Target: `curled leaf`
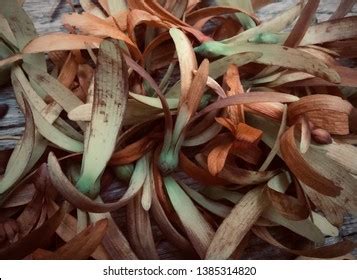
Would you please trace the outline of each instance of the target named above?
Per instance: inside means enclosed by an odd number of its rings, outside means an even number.
[[[267,201],[263,197],[264,195],[261,188],[256,188],[246,194],[243,198],[232,210],[222,223],[216,232],[208,249],[205,258],[208,259],[228,259],[243,239],[244,237],[268,205]]]

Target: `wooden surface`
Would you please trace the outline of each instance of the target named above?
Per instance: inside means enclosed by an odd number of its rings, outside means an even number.
[[[61,30],[61,14],[71,11],[71,7],[67,4],[65,0],[26,0],[24,7],[32,19],[39,34],[42,34]],[[10,86],[0,88],[0,104],[6,104],[10,107],[6,116],[0,120],[0,137],[8,135],[14,136],[18,136],[22,134],[24,123],[24,119],[16,103]],[[293,258],[294,256],[287,254],[276,248],[267,245],[262,241],[256,238],[252,238],[249,246],[243,258],[252,259],[286,259]],[[339,238],[327,238],[325,243],[331,243],[335,242],[343,237],[349,238],[357,242],[357,217],[346,217],[345,222],[341,230]],[[259,11],[260,18],[264,20],[268,19],[295,3],[295,0],[283,0],[272,4]],[[336,0],[322,0],[317,15],[318,22],[319,21],[328,19],[340,1]],[[162,239],[157,242],[161,257],[167,259],[173,259],[181,257],[174,248]],[[4,150],[12,148],[16,142],[0,140],[0,150]],[[125,228],[125,213],[114,213],[117,221],[123,226],[120,228]],[[112,191],[110,200],[120,195],[120,191]],[[357,6],[356,4],[350,15],[357,15]],[[76,4],[78,0],[71,1]],[[357,252],[355,249],[355,256]]]

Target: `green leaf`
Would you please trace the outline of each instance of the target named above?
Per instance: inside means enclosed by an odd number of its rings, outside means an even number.
[[[209,70],[209,78],[216,79],[224,75],[228,68],[229,64],[234,64],[239,67],[254,61],[262,56],[262,53],[258,52],[248,52],[244,53],[241,53],[228,56],[222,58],[210,63]],[[180,82],[178,82],[170,88],[166,95],[167,98],[174,98],[174,97],[178,98],[180,94]]]
[[[36,108],[32,104],[31,108],[32,107],[35,123],[38,130],[43,137],[44,137],[49,141],[57,146],[62,149],[72,152],[76,152],[80,153],[83,152],[84,146],[83,148],[83,143],[76,140],[64,134],[47,121]]]
[[[321,231],[319,227],[316,226],[310,218],[305,220],[297,221],[290,220],[284,217],[280,214],[272,207],[268,207],[261,216],[271,221],[289,229],[294,232],[314,242],[320,243],[324,240],[324,236]],[[205,186],[200,192],[209,198],[216,200],[220,200],[225,199],[232,203],[236,204],[242,199],[243,195],[239,192],[226,190],[220,187]],[[279,182],[275,180],[285,178],[281,175],[279,175],[272,181]],[[283,186],[278,184],[274,184],[276,188],[283,188]],[[333,226],[329,225],[330,233]],[[281,180],[281,184],[284,184],[284,180]],[[318,217],[319,220],[324,217]],[[318,214],[313,212],[313,215]]]
[[[32,87],[36,89],[36,93],[44,99],[45,97],[50,96],[55,100],[57,104],[53,104],[47,105],[47,109],[49,108],[50,110],[41,109],[40,111],[42,112],[42,110],[47,113],[45,117],[51,124],[57,119],[63,108],[67,113],[79,106],[84,104],[72,91],[67,88],[61,83],[46,72],[45,72],[40,69],[25,63],[24,63],[23,67],[29,76]],[[69,125],[59,118],[56,125],[62,130],[73,136],[78,140],[83,140],[81,134],[77,132]],[[78,122],[79,127],[85,131],[86,125],[81,122]]]
[[[134,165],[132,164],[128,164],[126,165],[122,165],[116,166],[112,168],[114,173],[118,179],[125,182],[129,182],[131,177],[132,177],[134,170]]]
[[[214,186],[205,186],[200,192],[209,198],[213,199],[214,200],[220,200],[225,199],[230,202],[235,204],[239,202],[242,198],[244,195],[238,192],[228,190],[222,187]]]
[[[16,47],[17,46],[17,42],[15,37],[12,31],[8,22],[5,17],[1,14],[0,15],[0,37],[2,37],[5,41],[9,42],[12,46]]]
[[[15,94],[16,99],[19,106],[23,113],[25,113],[25,107],[24,96],[28,100],[32,100],[37,106],[41,106],[39,110],[41,113],[43,108],[45,112],[45,103],[36,94],[32,88],[20,67],[17,66],[12,69],[11,76],[13,87]],[[35,140],[33,149],[31,157],[24,173],[29,172],[37,162],[43,154],[47,148],[48,142],[39,132],[38,129],[35,129],[35,137],[34,135]],[[46,115],[52,116],[55,114],[49,110]]]
[[[203,44],[195,49],[198,52],[203,54],[226,55],[224,56],[251,51],[261,52],[264,55],[255,61],[262,64],[278,66],[290,69],[295,69],[309,73],[315,76],[320,77],[334,83],[340,83],[341,79],[337,72],[333,69],[314,56],[310,54],[297,49],[290,48],[278,45],[258,44],[253,44],[249,43],[230,45],[232,44],[223,44],[219,42],[211,41]]]
[[[129,95],[136,100],[140,102],[155,108],[162,109],[162,104],[159,98],[155,97],[151,97],[138,94],[137,94],[130,92]],[[179,99],[177,98],[166,98],[166,100],[169,106],[169,109],[175,109],[177,108],[179,103]]]
[[[243,27],[245,31],[246,30],[256,27],[256,23],[255,22],[252,18],[247,15],[243,13],[236,13],[235,15]]]
[[[38,88],[42,88],[43,92],[52,97],[67,113],[79,106],[83,104],[83,103],[78,97],[74,95],[72,91],[67,88],[56,79],[50,75],[46,72],[38,68],[28,64],[24,63],[23,67],[30,79],[31,83],[35,85]]]
[[[48,158],[48,168],[50,177],[53,185],[60,194],[73,205],[81,210],[96,213],[112,212],[124,206],[139,192],[143,185],[146,177],[148,161],[147,156],[145,156],[138,160],[133,174],[130,181],[129,186],[125,193],[117,202],[107,203],[98,202],[98,196],[97,200],[93,200],[76,189],[71,182],[64,174],[55,155],[50,151]],[[95,190],[99,190],[100,183],[95,186]]]
[[[0,69],[9,68],[9,66],[10,66],[14,63],[22,59],[22,55],[20,54],[15,54],[17,55],[13,55],[6,58],[2,60],[0,60]]]
[[[151,119],[152,120],[160,117],[161,110],[147,105],[138,101],[134,99],[129,99],[123,122],[123,125],[132,125],[147,121]],[[68,117],[70,120],[77,121],[90,121],[92,113],[92,103],[87,103],[77,107],[70,112],[69,111]],[[160,102],[161,106],[162,108],[162,104]]]
[[[188,196],[181,188],[172,177],[164,177],[164,183],[169,197],[173,207],[180,219],[193,246],[197,252],[203,258],[213,237],[214,232],[210,224],[207,222]]]
[[[9,80],[9,78],[11,70],[11,65],[7,64],[0,66],[0,86],[6,84]],[[12,50],[1,40],[0,41],[0,64],[2,59],[6,59],[8,57],[12,56],[13,54]]]
[[[50,111],[46,114],[42,115],[41,112],[45,111],[47,107],[46,103],[42,99],[33,89],[24,74],[20,67],[15,67],[12,72],[12,80],[14,89],[18,102],[22,108],[24,107],[23,102],[22,93],[28,101],[32,110],[34,116],[34,120],[37,128],[41,135],[54,144],[63,149],[74,152],[83,152],[83,146],[82,142],[77,141],[66,135],[52,125],[52,124],[59,114],[58,111]],[[44,151],[43,148],[39,150]]]
[[[13,86],[17,100],[18,103],[21,109],[24,111],[25,107],[25,105],[23,97],[24,97],[29,100],[30,100],[34,107],[35,106],[38,111],[42,111],[46,108],[46,104],[44,101],[31,86],[27,78],[22,70],[19,66],[15,66],[12,70],[11,77]]]
[[[313,241],[313,242],[322,243],[324,239],[324,236],[320,229],[314,223],[309,216],[307,219],[298,221],[288,219],[284,217],[276,211],[274,207],[270,207],[263,213],[263,217],[267,218],[272,221],[277,223]],[[292,181],[289,172],[283,172],[270,179],[268,183],[267,182],[267,187],[281,193],[285,193]],[[316,213],[312,212],[313,217],[317,216],[316,217],[320,218],[321,216]]]
[[[250,13],[254,13],[254,10],[252,5],[251,0],[216,0],[216,3],[221,6],[228,6],[238,8]],[[253,19],[246,14],[242,13],[236,13],[235,15],[245,30],[256,27],[256,25]]]
[[[25,130],[23,135],[13,151],[7,165],[4,175],[0,179],[0,206],[9,193],[7,193],[12,186],[24,175],[24,172],[31,157],[32,152],[34,145],[34,138],[35,128],[33,116],[31,111],[29,105],[25,103],[26,120]]]
[[[248,40],[248,42],[260,44],[278,44],[280,41],[280,39],[278,35],[273,33],[267,32],[263,33],[260,33]]]
[[[12,55],[13,55],[13,50],[11,50],[11,48],[1,40],[0,41],[0,59],[3,59],[8,57]]]
[[[187,194],[197,203],[219,217],[225,218],[230,213],[231,209],[231,208],[221,203],[217,202],[214,201],[207,198],[198,192],[184,184],[183,182],[179,182],[180,185]]]
[[[104,19],[107,17],[104,13],[101,8],[100,8],[90,0],[79,0],[79,2],[84,11],[88,13],[92,14],[100,18]]]
[[[229,6],[239,8],[251,13],[254,13],[254,10],[252,5],[251,0],[215,0],[216,3],[221,6]]]
[[[262,215],[265,218],[284,227],[289,229],[294,232],[314,242],[319,243],[323,242],[324,236],[319,228],[312,222],[310,218],[305,220],[297,221],[290,220],[284,217],[279,213],[272,207],[267,208]]]
[[[174,129],[172,135],[165,134],[164,143],[159,158],[159,168],[166,175],[174,171],[178,164],[179,158],[179,152],[185,137],[185,129],[192,115],[196,112],[206,87],[209,69],[209,62],[206,58],[201,64],[194,78],[186,95],[181,94],[177,118],[176,120]]]
[[[197,60],[190,41],[184,33],[178,29],[172,28],[169,32],[174,42],[179,62],[180,70],[181,82],[180,80],[181,86],[181,95],[180,100],[185,98],[187,95],[193,80],[193,71],[197,69]]]
[[[0,7],[0,14],[2,14],[8,22],[9,25],[16,39],[17,43],[16,45],[20,51],[33,39],[37,37],[37,34],[34,26],[30,18],[23,9],[18,3],[17,1],[11,0],[2,0]],[[44,54],[32,54],[30,55],[25,55],[23,60],[42,69],[46,70],[47,68]]]
[[[101,219],[108,219],[108,228],[103,240],[102,244],[105,249],[109,255],[113,260],[117,260],[121,259],[125,260],[138,259],[134,252],[133,252],[129,243],[126,238],[121,231],[109,212],[105,213],[88,213],[90,218],[91,222],[96,222]],[[102,199],[98,196],[95,200],[99,203],[103,203]]]
[[[212,125],[202,132],[190,138],[186,138],[182,145],[183,146],[187,147],[198,146],[203,144],[206,143],[211,140],[216,136],[217,136],[222,129],[222,126],[216,122],[212,124]]]
[[[84,193],[95,197],[98,194],[92,192],[92,187],[101,175],[115,148],[117,137],[121,128],[125,111],[127,106],[128,92],[128,86],[127,67],[119,46],[119,41],[109,40],[105,40],[100,46],[97,65],[97,70],[95,75],[94,92],[94,98],[90,125],[89,125],[85,134],[85,148],[80,179],[77,183],[77,187]]]
[[[119,13],[120,12],[124,12],[128,10],[128,8],[125,0],[108,0],[108,6],[110,14],[110,15],[114,15]]]
[[[258,34],[268,32],[273,33],[277,33],[282,31],[295,21],[295,20],[300,14],[302,10],[303,6],[298,4],[270,20],[265,22],[261,24],[256,27],[249,29],[237,35],[220,42],[226,43],[230,43],[234,45],[246,42]],[[283,37],[283,43],[286,37]]]

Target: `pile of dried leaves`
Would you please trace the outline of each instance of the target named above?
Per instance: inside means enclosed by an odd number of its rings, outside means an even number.
[[[63,16],[63,24],[68,33],[55,33],[38,37],[30,19],[21,7],[22,1],[2,0],[0,7],[0,67],[2,84],[11,79],[17,102],[26,118],[25,132],[12,152],[1,151],[4,173],[0,178],[0,258],[67,259],[159,259],[153,223],[157,226],[161,235],[188,258],[217,259],[239,258],[247,245],[250,232],[269,243],[298,256],[313,258],[351,258],[349,254],[356,246],[352,241],[345,240],[333,245],[323,246],[326,236],[337,236],[345,214],[357,214],[357,130],[356,105],[357,70],[345,66],[344,61],[357,57],[357,17],[344,17],[356,1],[343,1],[329,21],[313,24],[319,1],[302,1],[269,21],[261,22],[253,12],[272,1],[264,0],[216,0],[218,6],[206,6],[199,0],[97,0],[81,0],[77,11]],[[305,241],[291,249],[281,242],[270,232],[283,227],[302,237]],[[102,201],[103,194],[119,181],[126,190],[118,201]],[[122,233],[109,213],[121,209],[126,211],[126,235]]]

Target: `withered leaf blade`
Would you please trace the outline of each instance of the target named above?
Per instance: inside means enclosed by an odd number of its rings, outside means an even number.
[[[306,31],[310,25],[313,19],[313,17],[319,5],[320,0],[309,0],[302,11],[300,16],[297,22],[291,32],[289,36],[284,43],[285,46],[290,47],[296,47],[304,37]]]
[[[17,44],[16,47],[21,51],[31,40],[36,38],[37,34],[33,23],[30,17],[26,13],[22,7],[16,1],[8,0],[3,0],[0,8],[0,12],[6,19],[16,39]],[[41,68],[45,70],[47,68],[46,65],[45,56],[42,54],[35,54],[31,55],[24,55],[24,61]]]
[[[304,256],[318,258],[332,258],[345,255],[350,252],[356,247],[356,243],[351,241],[347,240],[342,241],[335,244],[316,248],[299,250],[295,250],[288,248],[275,239],[266,228],[262,227],[258,227],[254,226],[252,230],[257,236],[266,241],[272,245],[287,251],[294,254]]]
[[[184,252],[188,252],[192,253],[194,252],[190,243],[184,236],[180,234],[172,224],[166,215],[160,203],[155,190],[154,191],[153,195],[152,208],[151,206],[150,212],[158,225],[160,229],[167,239],[178,248],[184,251]]]
[[[77,232],[77,219],[75,218],[71,215],[67,213],[59,227],[57,228],[56,233],[63,241],[67,242],[69,241],[76,236]],[[93,252],[92,257],[95,259],[110,259],[110,257],[105,250],[102,245],[101,245],[97,247],[97,249]],[[51,200],[49,201],[48,210],[49,214],[53,213],[59,208],[56,203]],[[37,255],[35,251],[32,255]],[[53,255],[52,251],[50,255]]]
[[[93,102],[91,122],[85,133],[85,145],[82,164],[81,174],[79,179],[77,185],[81,192],[93,197],[100,191],[93,189],[94,184],[100,176],[114,151],[117,137],[122,126],[128,95],[128,84],[127,67],[119,46],[119,41],[109,40],[105,40],[100,46],[99,51],[97,68],[94,79],[94,98]]]
[[[52,236],[62,221],[64,217],[65,213],[65,208],[61,207],[58,211],[39,228],[33,231],[26,236],[15,243],[11,244],[9,247],[0,250],[0,259],[21,259],[25,257],[38,248],[39,248],[48,244]]]
[[[30,203],[27,204],[23,211],[19,216],[16,221],[17,221],[19,228],[19,235],[21,236],[25,236],[34,228],[38,221],[40,217],[43,206],[43,196],[44,195],[39,192],[37,192]]]
[[[260,216],[269,203],[265,197],[264,198],[263,188],[257,187],[245,195],[232,210],[230,214],[224,220],[217,230],[207,251],[205,258],[208,259],[215,259],[219,260],[224,259],[228,259]]]
[[[303,182],[310,187],[314,189],[322,194],[330,196],[337,196],[340,194],[341,188],[328,179],[324,177],[312,168],[306,161],[301,154],[296,144],[295,135],[296,125],[292,125],[281,137],[280,149],[284,160],[295,175]]]
[[[344,135],[349,134],[349,130],[348,115],[352,112],[353,106],[349,102],[337,96],[322,94],[313,94],[315,95],[305,96],[300,99],[289,106],[288,111],[288,115],[289,123],[292,124],[296,123],[301,117],[306,118],[317,128],[322,128],[333,134]]]
[[[76,260],[87,259],[95,250],[101,242],[107,229],[108,224],[107,220],[101,220],[96,223],[88,227],[73,238],[64,245],[57,249],[53,254],[51,258],[59,260]]]
[[[175,44],[180,66],[181,78],[181,94],[182,98],[180,100],[180,104],[184,99],[186,101],[193,78],[193,70],[197,70],[197,64],[196,57],[191,44],[188,38],[183,32],[178,29],[171,29],[170,34],[173,39]]]
[[[356,27],[357,23],[357,16],[349,17],[322,22],[318,24],[310,26],[300,44],[301,45],[312,45],[319,44],[327,42],[332,42],[334,41],[355,38],[357,33]]]
[[[339,5],[335,12],[333,14],[330,18],[330,20],[334,19],[343,18],[353,7],[356,2],[355,0],[341,0]]]
[[[100,9],[100,7],[95,4],[90,0],[79,0],[80,4],[84,11],[91,14],[103,19],[107,17],[106,16],[104,12]],[[108,12],[109,9],[107,5],[101,5],[106,12]],[[108,1],[104,0],[100,0],[99,3],[102,2],[106,3]]]
[[[78,97],[74,95],[72,91],[71,91],[58,80],[53,77],[45,71],[36,67],[32,66],[28,64],[24,64],[23,67],[30,79],[32,83],[35,82],[43,91],[54,99],[65,111],[69,112],[78,106],[82,105],[83,103]]]
[[[210,173],[214,176],[221,172],[224,167],[225,162],[233,143],[230,139],[227,139],[227,141],[223,143],[222,143],[213,149],[212,150],[209,154],[207,159],[208,169]]]
[[[37,38],[33,40],[26,45],[22,52],[25,54],[37,53],[54,51],[67,50],[75,50],[86,49],[89,43],[94,48],[98,48],[103,39],[93,36],[80,35],[68,34],[59,32],[45,35]]]
[[[341,191],[339,195],[334,197],[330,195],[330,199],[337,203],[341,208],[346,209],[350,213],[354,215],[357,213],[357,201],[356,190],[357,180],[353,174],[349,170],[349,168],[344,167],[345,165],[340,163],[341,160],[338,161],[329,157],[325,150],[325,147],[334,146],[337,144],[333,143],[328,145],[315,145],[311,147],[304,156],[309,165],[320,174],[332,182],[337,186],[339,186]],[[349,146],[347,146],[347,150],[345,152],[341,152],[341,157],[347,151]],[[347,156],[345,161],[347,164]],[[351,148],[355,149],[352,145]]]
[[[1,207],[4,208],[8,208],[20,206],[29,203],[32,199],[36,191],[35,186],[35,185],[31,183],[32,184],[25,184],[14,190],[14,191]]]
[[[50,109],[45,102],[34,89],[26,77],[21,68],[17,66],[12,69],[11,76],[16,97],[21,109],[25,111],[25,99],[29,104],[32,111],[36,127],[38,131],[35,132],[35,141],[36,143],[33,154],[39,153],[35,156],[40,157],[47,145],[43,140],[39,144],[41,138],[40,134],[51,142],[65,150],[77,152],[81,152],[83,149],[83,144],[62,132],[61,130],[51,124],[58,118],[62,108],[56,105]],[[72,96],[72,93],[55,79],[51,77],[46,72],[36,69],[38,71],[43,75],[52,79],[48,81],[49,91],[54,92],[60,93],[61,98],[67,103],[74,101],[71,99],[67,100],[66,96]],[[57,123],[66,124],[67,127],[71,127],[73,132],[74,129],[61,119],[57,119]],[[31,68],[34,72],[36,67]],[[32,162],[30,169],[35,162]],[[79,134],[76,130],[77,135]],[[57,87],[59,83],[59,88]]]
[[[148,212],[142,207],[141,199],[140,194],[131,200],[128,205],[127,210],[127,220],[129,235],[130,240],[132,245],[135,250],[136,254],[142,259],[159,259],[159,257],[154,240],[152,228]]]
[[[267,188],[267,194],[274,208],[279,211],[279,213],[283,215],[285,217],[291,220],[302,220],[308,218],[309,214],[310,214],[309,209],[306,204],[303,203],[297,199],[288,195],[284,194],[281,193],[271,189]]]
[[[357,171],[356,104],[357,70],[348,62],[357,57],[357,16],[344,17],[356,1],[340,1],[330,19],[315,21],[321,1],[303,0],[267,20],[260,20],[254,11],[274,1],[270,0],[203,0],[79,0],[79,9],[67,0],[74,13],[61,15],[64,32],[37,35],[34,25],[22,7],[24,0],[3,0],[0,6],[0,85],[11,79],[16,101],[25,117],[25,130],[22,137],[4,134],[0,141],[18,141],[15,150],[0,152],[0,258],[51,259],[158,259],[162,257],[161,233],[168,244],[178,250],[171,257],[219,259],[240,258],[253,232],[265,242],[302,258],[349,258],[355,243],[347,241],[324,247],[326,237],[337,237],[345,235],[340,231],[345,215],[357,215]],[[270,234],[269,228],[281,226],[297,235],[306,240],[290,248]],[[120,209],[127,212],[128,234],[124,234],[110,213]],[[57,203],[63,201],[67,211],[56,230],[52,220],[60,211]],[[7,106],[0,107],[0,119],[8,122],[14,107],[6,116]],[[162,233],[151,227],[152,217]],[[118,192],[126,192],[116,200],[112,195]],[[63,242],[58,243],[54,231]]]
[[[343,224],[343,220],[344,216],[346,213],[346,209],[345,209],[341,207],[330,197],[322,195],[313,189],[309,187],[308,188],[305,184],[301,184],[304,191],[311,201],[316,205],[319,210],[321,210],[328,220],[333,224],[337,226],[341,226]]]
[[[296,96],[284,93],[276,92],[252,92],[248,94],[230,96],[223,99],[220,99],[213,103],[209,105],[199,112],[193,119],[194,120],[211,111],[227,107],[227,106],[243,104],[247,104],[259,102],[273,102],[290,103],[298,101],[300,99]]]
[[[230,164],[226,164],[218,174],[217,176],[227,182],[234,184],[243,186],[250,185],[254,185],[263,183],[267,181],[278,173],[278,170],[264,171],[254,171],[237,167],[237,166]],[[202,166],[206,167],[207,166],[205,162],[204,158],[202,154],[197,154],[196,158]]]
[[[276,33],[281,31],[288,27],[299,15],[302,9],[302,5],[298,4],[290,8],[284,12],[278,17],[272,18],[272,19],[261,24],[253,28],[247,30],[223,41],[223,42],[228,43],[238,43],[246,41],[256,35],[262,33],[267,32]]]
[[[273,44],[253,44],[251,43],[235,45],[227,45],[214,41],[210,41],[196,48],[196,51],[204,55],[214,54],[219,55],[230,55],[238,53],[244,53],[250,51],[261,52],[263,55],[255,61],[266,65],[268,65],[284,67],[290,69],[294,69],[308,73],[326,80],[333,83],[341,83],[341,78],[335,69],[331,69],[328,65],[313,55],[298,49],[290,48]]]
[[[29,104],[25,101],[25,112],[27,120],[25,127],[25,131],[21,139],[17,144],[8,162],[4,175],[0,179],[0,203],[1,205],[9,194],[10,194],[11,188],[21,177],[27,166],[32,154],[35,142],[35,126],[33,116]]]
[[[180,155],[180,166],[186,174],[197,180],[205,185],[225,185],[229,183],[224,180],[219,178],[220,177],[213,176],[205,169],[197,165],[188,158],[185,154],[181,152]]]
[[[138,258],[132,250],[129,243],[115,222],[110,213],[99,214],[97,213],[89,213],[90,219],[92,222],[96,222],[102,219],[107,219],[108,223],[107,231],[103,238],[102,243],[103,247],[108,255],[113,259],[135,260]],[[95,201],[102,202],[102,200],[98,197]]]
[[[165,177],[164,180],[165,184],[170,200],[180,219],[193,246],[202,259],[206,253],[206,252],[214,234],[214,232],[210,224],[207,222],[188,196],[174,180],[170,177]]]
[[[259,23],[259,19],[258,18],[253,15],[255,14],[250,13],[246,10],[242,9],[242,7],[234,6],[221,5],[221,6],[206,7],[192,12],[187,15],[186,20],[189,23],[194,26],[196,22],[197,22],[205,18],[209,18],[213,16],[218,16],[222,14],[226,14],[230,13],[241,12],[252,18],[257,24]]]
[[[68,24],[74,26],[83,32],[83,33],[103,38],[107,37],[122,41],[126,43],[128,47],[132,49],[137,59],[142,59],[141,54],[137,46],[132,42],[130,38],[113,24],[110,23],[104,19],[101,19],[96,16],[86,13],[79,14],[75,13],[71,14],[63,15],[62,20],[64,24]]]
[[[51,152],[48,157],[48,162],[49,174],[52,182],[57,191],[67,200],[78,208],[85,211],[96,213],[101,213],[110,212],[118,209],[126,205],[129,200],[139,191],[141,187],[143,182],[142,178],[140,178],[134,182],[135,186],[131,189],[119,200],[117,202],[107,203],[98,202],[89,198],[74,187],[74,186],[64,174],[55,155]],[[138,169],[138,173],[145,175],[142,171],[142,169]],[[144,178],[146,176],[140,176]]]

